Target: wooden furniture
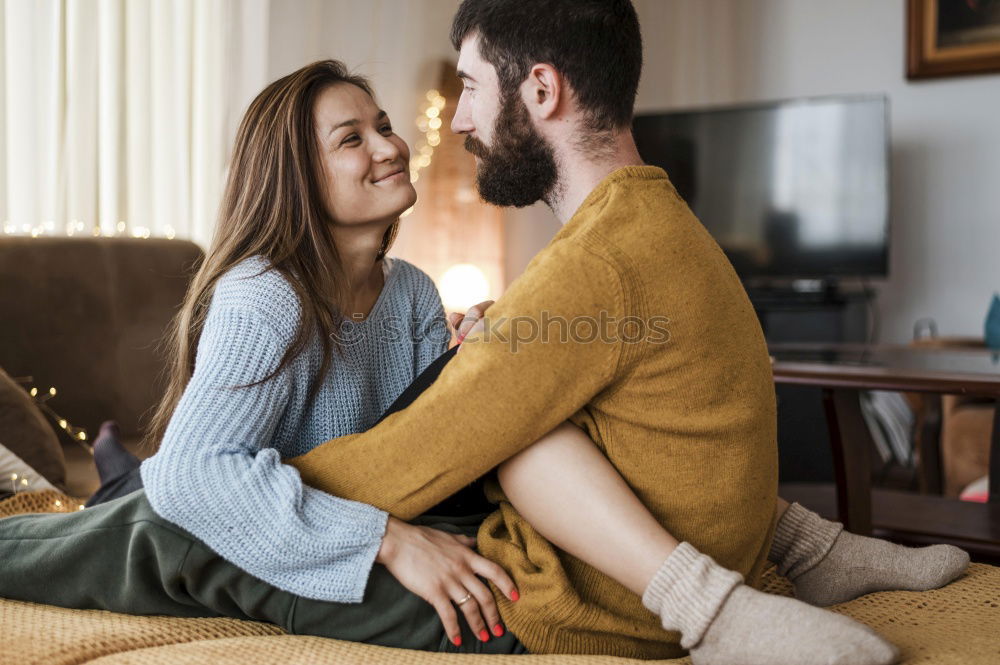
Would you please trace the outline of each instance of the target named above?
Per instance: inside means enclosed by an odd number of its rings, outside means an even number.
[[[878,533],[896,540],[912,542],[950,542],[989,557],[1000,556],[1000,406],[995,407],[990,458],[990,498],[985,505],[952,499],[884,490],[872,490],[870,458],[872,438],[861,412],[860,393],[868,389],[937,394],[977,395],[1000,401],[1000,355],[983,349],[923,348],[892,346],[775,344],[769,346],[774,360],[775,383],[821,387],[830,436],[836,488],[835,499],[831,490],[805,485],[788,485],[781,488],[786,499],[795,499],[822,512],[832,512],[850,531],[862,534]]]
[[[920,493],[958,497],[965,487],[988,474],[989,450],[996,401],[988,396],[921,393],[909,393],[905,395],[916,416],[913,443],[916,454],[916,478]],[[981,337],[942,337],[936,336],[917,338],[909,345],[924,349],[986,349],[984,341]]]

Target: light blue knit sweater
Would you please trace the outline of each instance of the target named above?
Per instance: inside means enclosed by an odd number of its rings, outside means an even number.
[[[274,379],[251,388],[232,388],[265,378],[277,365],[294,336],[299,316],[299,303],[289,283],[276,270],[259,274],[269,264],[257,256],[228,270],[216,286],[198,347],[194,372],[171,419],[158,453],[142,464],[141,473],[149,502],[160,516],[192,533],[224,558],[263,581],[294,594],[325,601],[360,602],[386,526],[387,514],[373,507],[332,496],[302,484],[298,471],[281,463],[281,459],[302,454],[328,439],[368,429],[426,365],[447,349],[448,339],[440,297],[430,277],[401,258],[387,259],[384,289],[364,322],[346,324],[343,358],[336,355],[313,403],[306,403],[310,383],[319,371],[321,352],[317,334],[305,351]]]

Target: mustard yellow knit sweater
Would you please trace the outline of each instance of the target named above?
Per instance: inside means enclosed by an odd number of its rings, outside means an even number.
[[[555,237],[488,312],[488,333],[471,341],[412,406],[391,416],[368,432],[336,438],[289,462],[300,469],[304,482],[342,497],[375,505],[402,519],[411,519],[528,446],[566,419],[585,429],[653,514],[676,536],[757,583],[770,544],[777,483],[774,386],[763,334],[742,286],[721,250],[679,197],[661,168],[639,166],[617,169],[599,184]],[[497,594],[503,620],[532,652],[602,654],[649,659],[679,656],[678,635],[664,631],[638,597],[614,581],[545,541],[492,487],[500,505],[479,530],[478,551],[508,569],[522,596],[515,604]],[[585,520],[587,515],[565,515],[567,520]]]

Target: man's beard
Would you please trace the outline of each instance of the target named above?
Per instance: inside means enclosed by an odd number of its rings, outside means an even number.
[[[500,206],[524,207],[541,200],[547,201],[557,181],[557,169],[553,150],[533,125],[527,109],[516,90],[513,94],[505,95],[494,128],[492,146],[488,147],[480,141],[470,135],[465,138],[465,149],[481,159],[477,171],[477,187],[482,200]]]

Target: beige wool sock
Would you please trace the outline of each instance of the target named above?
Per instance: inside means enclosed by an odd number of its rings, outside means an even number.
[[[968,567],[969,555],[961,549],[948,545],[936,545],[919,548],[910,548],[874,538],[859,536],[843,530],[843,524],[826,520],[797,503],[792,503],[778,523],[768,559],[778,566],[778,572],[793,583],[796,598],[814,605],[827,606],[847,601],[871,592],[889,590],[921,591],[941,587],[958,577]]]
[[[681,632],[681,647],[689,649],[694,665],[888,665],[897,661],[898,651],[868,627],[843,616],[813,607],[793,599],[762,593],[742,584],[742,577],[737,573],[726,569],[685,542],[680,544],[666,560],[649,584],[642,597],[645,606],[660,616],[665,629]]]

